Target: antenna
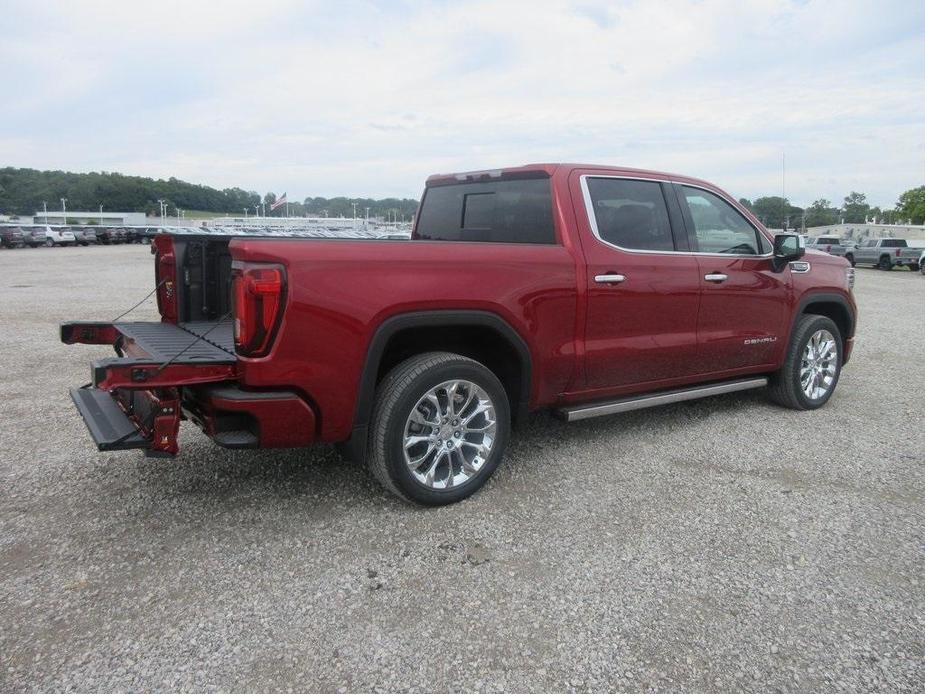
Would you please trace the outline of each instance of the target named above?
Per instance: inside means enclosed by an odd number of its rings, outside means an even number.
[[[782,201],[781,206],[782,224],[785,224],[784,220],[786,213],[786,202],[785,173],[786,169],[785,160],[785,151],[782,149],[782,193],[781,197]],[[785,232],[787,231],[786,227],[782,230]]]

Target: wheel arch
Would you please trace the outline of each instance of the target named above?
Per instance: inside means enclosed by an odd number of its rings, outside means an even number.
[[[428,351],[446,351],[459,353],[482,363],[498,377],[508,394],[513,424],[523,422],[528,412],[532,385],[532,359],[528,345],[518,332],[502,317],[492,312],[479,310],[434,310],[404,313],[388,318],[379,325],[369,343],[357,393],[352,434],[345,451],[351,458],[361,460],[364,452],[377,384],[389,369],[410,356]]]
[[[839,329],[842,340],[846,340],[854,336],[856,317],[847,299],[843,295],[832,293],[812,293],[802,297],[799,303],[793,319],[788,337],[788,344],[797,322],[801,316],[808,314],[825,316],[831,319]]]

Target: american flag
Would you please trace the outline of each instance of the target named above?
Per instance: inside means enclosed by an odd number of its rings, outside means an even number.
[[[278,198],[275,202],[271,204],[271,211],[275,211],[278,208],[287,203],[287,193],[283,193],[281,197]]]

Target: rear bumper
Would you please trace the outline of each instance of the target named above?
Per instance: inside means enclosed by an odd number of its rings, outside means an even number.
[[[230,448],[270,448],[303,447],[315,442],[316,417],[312,408],[299,394],[289,391],[248,391],[228,383],[187,388],[183,390],[182,406],[184,415],[193,422],[218,444]]]

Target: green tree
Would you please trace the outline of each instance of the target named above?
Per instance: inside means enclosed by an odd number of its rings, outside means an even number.
[[[830,225],[838,223],[838,210],[834,208],[829,200],[820,198],[813,202],[806,210],[805,223],[807,228]]]
[[[753,213],[769,228],[775,229],[790,228],[799,228],[803,209],[792,205],[786,198],[778,196],[758,197],[754,202],[752,208]]]
[[[870,206],[866,201],[866,195],[853,191],[849,195],[844,198],[842,210],[845,223],[864,223],[869,216]]]
[[[896,205],[896,210],[897,216],[903,219],[907,219],[911,224],[921,224],[925,223],[925,185],[920,187],[908,190],[901,195]]]
[[[749,210],[753,212],[753,205],[752,201],[747,198],[738,198],[738,202],[743,206]]]

